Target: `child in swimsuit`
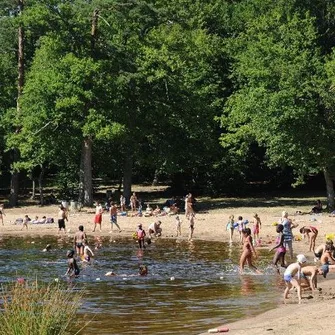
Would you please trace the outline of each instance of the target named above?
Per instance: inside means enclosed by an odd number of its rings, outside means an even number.
[[[298,299],[299,305],[301,302],[301,287],[300,283],[301,275],[301,269],[302,267],[307,261],[306,257],[301,254],[297,256],[297,262],[295,263],[290,264],[286,269],[284,273],[284,279],[286,286],[284,293],[284,303],[288,297],[289,292],[292,287],[295,287],[297,290]],[[293,277],[297,274],[298,279],[297,279]]]
[[[277,249],[273,259],[273,264],[276,268],[278,273],[279,273],[279,269],[277,264],[280,260],[281,264],[281,268],[282,267],[286,268],[285,259],[286,249],[284,245],[284,238],[283,229],[284,229],[283,225],[279,224],[276,228],[276,231],[278,234],[276,242],[278,244],[269,250],[271,251],[275,249]]]
[[[313,251],[314,253],[315,247],[315,243],[318,233],[318,229],[312,226],[304,226],[300,229],[300,233],[303,234],[308,237],[309,241],[309,251]]]
[[[316,249],[315,247],[314,253],[315,257],[314,261],[316,262],[321,259],[322,254],[323,254],[327,247],[328,246],[330,247],[333,252],[335,249],[333,243],[333,241],[329,239],[327,239],[325,244],[319,245]]]
[[[257,244],[259,240],[259,234],[261,225],[261,221],[257,213],[255,213],[253,217],[254,217],[253,223],[253,227],[254,243],[256,243]]]
[[[93,257],[94,257],[94,253],[93,252],[89,247],[89,246],[85,244],[84,248],[83,259],[84,262],[90,262],[92,256]]]
[[[70,250],[67,252],[68,262],[68,268],[66,273],[64,274],[67,275],[70,277],[74,277],[79,275],[80,271],[76,261],[74,258],[74,250]]]
[[[230,243],[234,242],[233,241],[233,233],[235,228],[234,223],[235,225],[234,220],[234,215],[230,215],[228,221],[227,225],[226,226],[226,231],[230,230],[229,231],[230,236]]]

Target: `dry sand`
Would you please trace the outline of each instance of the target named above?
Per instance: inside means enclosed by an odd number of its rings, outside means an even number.
[[[296,297],[292,293],[287,305],[282,304],[275,309],[247,320],[243,320],[223,326],[230,328],[229,333],[234,334],[251,334],[255,335],[266,334],[332,334],[332,309],[335,305],[335,273],[330,273],[326,279],[318,277],[322,292],[304,291],[302,304],[298,306]],[[256,208],[247,202],[241,207],[239,201],[229,201],[216,202],[215,209],[197,213],[195,224],[194,239],[224,241],[228,241],[229,237],[226,231],[226,223],[229,215],[234,214],[236,219],[239,214],[247,219],[252,220],[252,215],[256,210],[262,221],[261,233],[262,245],[267,248],[273,243],[276,235],[273,223],[278,220],[283,210],[287,210],[292,218],[301,226],[310,224],[319,228],[319,234],[317,240],[317,245],[323,243],[326,234],[335,233],[335,219],[325,214],[319,216],[303,215],[294,215],[297,210],[308,212],[311,207],[308,201],[298,208],[293,205],[301,203],[290,198],[290,201],[282,200],[284,204],[294,204],[290,206],[280,206],[280,201],[269,200],[259,201]],[[29,206],[12,209],[5,209],[4,226],[0,226],[0,235],[14,235],[19,236],[34,235],[58,235],[57,214],[58,210],[57,206]],[[121,234],[116,230],[110,234],[109,213],[103,214],[102,232],[92,232],[94,212],[94,208],[69,213],[69,220],[66,224],[66,234],[72,236],[77,229],[79,224],[83,224],[89,237],[100,236],[130,236],[136,229],[138,223],[142,223],[145,230],[157,218],[149,217],[118,217],[118,222],[122,230]],[[21,230],[22,226],[14,224],[16,218],[23,218],[26,213],[32,219],[37,215],[40,219],[43,215],[56,219],[54,224],[31,224],[28,231]],[[163,238],[172,238],[175,234],[175,216],[162,216],[157,219],[162,220]],[[313,254],[308,251],[307,240],[294,242],[294,253],[304,253],[310,262],[313,263]],[[182,239],[188,239],[188,225],[182,213]],[[216,327],[220,325],[208,325],[208,329]],[[298,228],[294,232],[299,235]],[[237,241],[237,234],[234,240]]]

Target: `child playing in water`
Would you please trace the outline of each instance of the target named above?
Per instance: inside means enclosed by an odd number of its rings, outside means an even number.
[[[249,267],[253,269],[258,273],[260,273],[260,272],[257,268],[257,267],[252,264],[252,254],[253,252],[257,258],[257,255],[252,242],[251,232],[250,228],[246,228],[242,230],[243,242],[243,247],[242,254],[240,258],[240,272],[242,275],[244,268],[245,264],[248,264]]]
[[[192,241],[194,229],[195,217],[195,213],[193,212],[192,211],[189,215],[188,220],[189,218],[189,230],[190,228],[189,235],[189,239],[187,240]]]
[[[65,272],[66,277],[67,275],[70,277],[78,276],[80,272],[79,268],[75,259],[74,258],[74,250],[68,250],[67,254],[68,260],[68,268],[66,274]]]
[[[270,251],[277,249],[273,259],[273,264],[276,268],[278,273],[279,273],[278,263],[280,260],[281,266],[281,267],[285,267],[286,269],[285,260],[286,249],[284,245],[284,240],[283,229],[284,229],[283,225],[279,224],[276,228],[276,231],[278,234],[276,241],[277,245],[270,249]]]
[[[86,243],[84,247],[83,260],[85,262],[90,262],[92,256],[93,257],[94,257],[94,253],[93,252]]]
[[[301,254],[297,256],[297,262],[295,263],[290,264],[287,268],[284,273],[284,279],[286,286],[284,293],[284,303],[288,297],[289,292],[292,287],[294,287],[297,289],[298,301],[300,305],[301,303],[301,287],[300,283],[301,275],[301,270],[302,266],[308,261],[304,255]],[[297,274],[298,279],[293,278]]]
[[[181,226],[182,220],[181,222],[180,218],[178,214],[175,219],[176,225],[176,234],[177,238],[179,236],[181,236]]]
[[[140,249],[144,249],[145,248],[144,243],[144,241],[146,234],[142,227],[142,224],[138,224],[137,237],[138,242],[139,246]]]
[[[234,224],[234,215],[230,215],[228,221],[227,225],[226,226],[226,231],[229,231],[230,243],[234,242],[233,241],[233,237],[234,227],[235,229]]]
[[[253,217],[253,228],[254,242],[257,246],[259,239],[259,234],[261,226],[261,221],[257,213],[255,213]]]
[[[79,229],[77,233],[75,234],[74,239],[74,245],[77,255],[78,255],[82,256],[84,253],[84,246],[87,240],[87,237],[85,231],[84,233],[84,229],[83,225],[81,225],[77,228]]]
[[[309,251],[313,251],[314,252],[315,247],[315,243],[318,233],[318,229],[312,226],[304,226],[300,229],[300,233],[303,234],[308,237],[309,241]]]

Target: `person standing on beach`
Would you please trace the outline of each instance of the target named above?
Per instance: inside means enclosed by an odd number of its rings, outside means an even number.
[[[280,224],[276,227],[276,231],[278,234],[276,241],[278,243],[274,247],[269,250],[271,251],[277,249],[273,259],[273,264],[276,268],[279,275],[278,261],[279,262],[280,261],[282,267],[286,268],[285,259],[286,249],[284,245],[284,239],[283,230],[284,228],[282,224]]]
[[[301,304],[301,283],[300,285],[301,277],[301,268],[306,264],[307,260],[305,256],[301,254],[300,253],[297,257],[297,262],[295,263],[290,264],[287,268],[284,273],[284,279],[286,287],[284,293],[284,301],[286,304],[286,299],[288,299],[288,295],[290,290],[292,287],[296,288],[298,297],[298,303]],[[293,277],[297,274],[297,279]]]
[[[193,201],[193,197],[191,193],[189,193],[185,198],[185,215],[187,219],[188,219],[191,214],[194,214]]]
[[[228,221],[227,225],[226,226],[226,231],[229,231],[230,244],[231,243],[233,242],[233,233],[235,228],[234,224],[235,226],[234,219],[234,215],[230,215]]]
[[[119,224],[118,226],[117,219],[117,207],[115,203],[113,201],[111,204],[110,213],[110,217],[111,229],[110,233],[112,233],[114,229],[114,224],[119,230],[120,233],[121,231]]]
[[[195,212],[191,213],[188,219],[189,219],[189,239],[187,240],[192,241],[193,241],[194,226],[195,222],[195,213],[193,213]]]
[[[137,208],[137,206],[138,200],[135,192],[134,191],[130,198],[130,206],[132,211],[135,212]]]
[[[282,224],[284,228],[283,230],[284,240],[284,244],[285,248],[289,250],[290,258],[293,259],[293,237],[292,228],[294,228],[298,227],[298,224],[293,224],[292,220],[288,218],[288,214],[285,210],[284,212],[283,210],[281,220],[280,219],[280,224]]]
[[[28,215],[25,215],[24,219],[23,220],[23,225],[21,229],[22,230],[23,230],[25,226],[26,230],[28,230],[28,222],[29,224],[31,220],[30,219]]]
[[[103,209],[100,203],[101,202],[96,202],[96,207],[94,221],[94,227],[93,232],[95,232],[97,225],[99,225],[99,229],[101,233],[102,216]]]
[[[124,194],[121,194],[120,199],[120,210],[121,212],[125,212],[126,210],[126,198],[122,195]]]
[[[58,217],[58,225],[59,231],[60,233],[61,229],[64,229],[64,233],[66,233],[65,226],[65,221],[68,221],[67,213],[65,207],[62,205],[59,206]]]
[[[259,245],[260,243],[259,238],[259,234],[261,226],[261,221],[257,213],[255,213],[253,217],[253,229],[254,243],[255,245]]]

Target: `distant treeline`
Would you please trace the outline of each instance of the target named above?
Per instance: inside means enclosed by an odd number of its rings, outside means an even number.
[[[10,203],[15,206],[22,191],[30,184],[38,189],[42,204],[46,179],[62,195],[71,192],[83,203],[89,205],[93,203],[94,180],[117,180],[121,190],[129,199],[132,182],[153,182],[168,181],[177,193],[191,190],[212,195],[234,194],[261,187],[275,188],[302,184],[312,176],[321,175],[330,208],[334,208],[335,124],[335,2],[327,0],[181,0],[121,0],[0,0],[0,139],[2,178],[1,185],[8,190]]]

